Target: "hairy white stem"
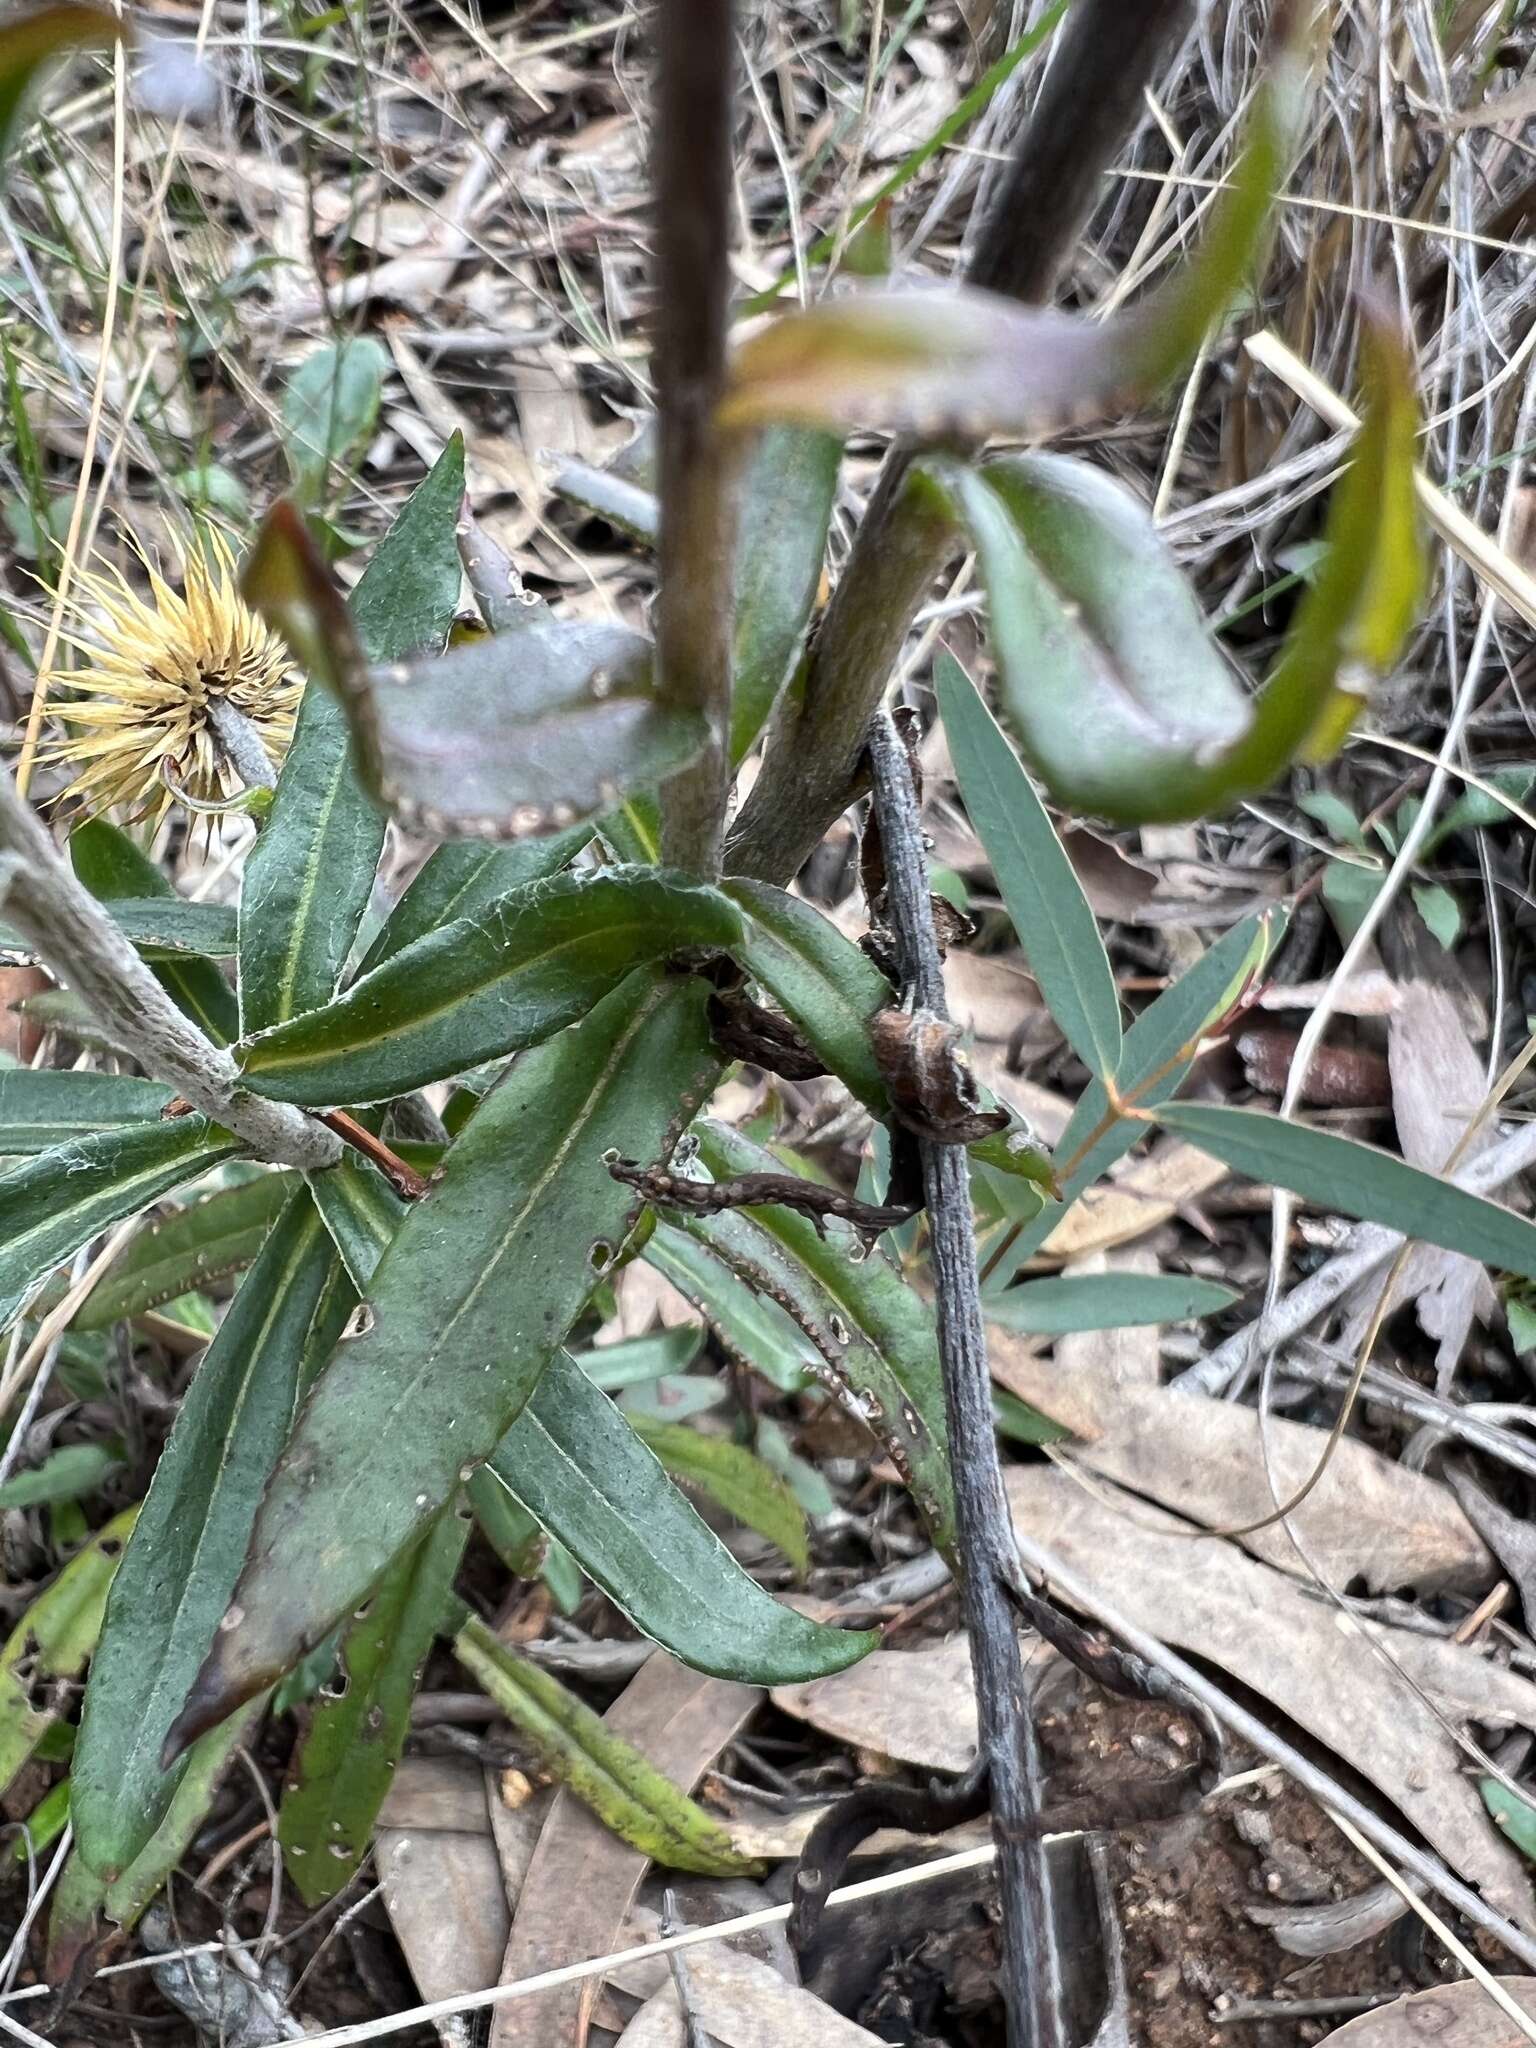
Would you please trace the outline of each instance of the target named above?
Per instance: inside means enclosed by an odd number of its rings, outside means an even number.
[[[71,988],[148,1073],[174,1086],[187,1102],[241,1139],[258,1156],[273,1163],[311,1170],[333,1165],[341,1155],[341,1141],[298,1109],[257,1097],[242,1087],[232,1055],[214,1045],[174,1005],[132,947],[59,856],[49,836],[8,775],[0,773],[0,895],[8,919],[44,963]]]

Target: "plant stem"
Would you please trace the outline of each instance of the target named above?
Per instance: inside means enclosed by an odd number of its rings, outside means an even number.
[[[657,16],[656,134],[653,175],[656,244],[653,367],[659,434],[658,462],[661,511],[656,629],[659,694],[669,705],[703,713],[709,733],[701,755],[662,786],[663,856],[672,865],[711,876],[717,873],[726,802],[735,523],[731,444],[714,424],[714,411],[724,385],[728,312],[734,38],[732,0],[660,0]]]
[[[870,715],[881,699],[917,610],[952,544],[950,523],[909,479],[915,446],[901,442],[892,449],[811,653],[802,698],[782,710],[766,750],[762,770],[727,848],[730,871],[782,882],[794,874],[849,801]],[[1076,0],[1056,38],[1042,96],[998,187],[967,272],[968,281],[1029,302],[1045,300],[1100,191],[1102,175],[1140,108],[1145,87],[1192,12],[1191,0],[1149,0],[1137,9],[1116,0]]]
[[[187,1102],[244,1141],[257,1156],[273,1163],[313,1170],[334,1164],[342,1152],[339,1140],[299,1110],[255,1096],[241,1087],[238,1067],[229,1053],[214,1046],[173,1003],[107,915],[59,857],[47,832],[6,773],[0,773],[0,893],[8,918],[50,969],[78,995],[148,1073],[175,1086]]]
[[[978,1703],[980,1751],[988,1764],[1002,1908],[1003,1984],[1012,2048],[1060,2048],[1061,1996],[1053,1927],[1049,1870],[1040,1828],[1041,1768],[1008,1581],[1015,1569],[1013,1532],[996,1446],[965,1148],[921,1139],[919,1145],[928,1217],[955,1496],[960,1589],[971,1649]],[[947,1011],[938,944],[933,925],[918,806],[907,755],[889,715],[881,711],[869,731],[874,803],[885,857],[887,896],[905,998],[942,1019]]]

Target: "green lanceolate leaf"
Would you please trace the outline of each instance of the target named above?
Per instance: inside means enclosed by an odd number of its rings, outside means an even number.
[[[562,833],[505,846],[488,847],[467,841],[438,847],[396,905],[364,961],[361,972],[367,973],[420,939],[457,920],[477,917],[498,900],[562,872],[591,839],[591,828],[582,824]]]
[[[630,1744],[615,1735],[555,1677],[508,1650],[482,1622],[470,1616],[454,1639],[454,1652],[516,1728],[536,1745],[546,1768],[623,1839],[664,1866],[710,1875],[757,1873],[762,1866],[736,1852],[724,1827],[678,1789]]]
[[[818,594],[843,450],[840,436],[793,428],[769,428],[752,453],[744,482],[737,550],[736,602],[732,657],[730,755],[739,763],[765,724],[778,697],[795,670]]]
[[[953,1542],[953,1509],[947,1457],[947,1431],[935,1326],[930,1309],[877,1250],[864,1257],[851,1230],[829,1218],[822,1238],[812,1220],[778,1204],[688,1219],[685,1226],[744,1279],[784,1307],[811,1340],[820,1361],[819,1376],[886,1446],[929,1525],[935,1544],[948,1552]],[[698,1125],[701,1159],[715,1178],[782,1169],[782,1162],[723,1125],[706,1119]]]
[[[68,853],[77,877],[92,895],[112,909],[120,903],[135,905],[135,916],[163,906],[162,919],[182,919],[201,908],[182,901],[155,864],[127,834],[105,819],[95,818],[76,826],[68,840]],[[170,997],[217,1044],[226,1044],[238,1034],[238,1005],[234,991],[211,959],[162,957],[151,962],[151,971]],[[132,930],[126,935],[138,943]]]
[[[19,1068],[0,1070],[0,1157],[34,1154],[108,1128],[155,1121],[173,1097],[175,1091],[157,1082],[105,1074]]]
[[[1228,768],[1227,793],[1260,787],[1297,754],[1311,761],[1327,758],[1343,742],[1373,684],[1389,672],[1414,623],[1425,576],[1414,468],[1419,419],[1411,355],[1392,319],[1372,311],[1362,325],[1362,360],[1366,393],[1363,421],[1348,467],[1330,497],[1321,567],[1301,598],[1275,668],[1255,703],[1252,732]]]
[[[122,26],[109,10],[83,5],[64,4],[45,6],[19,15],[0,26],[0,169],[4,166],[18,139],[35,87],[54,64],[75,51],[109,48],[122,37]]]
[[[988,1301],[987,1319],[1026,1334],[1054,1336],[1072,1332],[1158,1324],[1215,1315],[1239,1298],[1238,1291],[1211,1282],[1177,1275],[1146,1275],[1114,1272],[1096,1275],[1066,1275],[1026,1282]]]
[[[889,1114],[889,1098],[871,1047],[870,1024],[875,1014],[896,1000],[891,986],[872,961],[818,911],[784,891],[760,882],[732,880],[724,887],[747,915],[737,955],[754,978],[763,984],[829,1068],[877,1117]]]
[[[239,1621],[220,1630],[177,1732],[194,1734],[276,1679],[359,1603],[387,1566],[509,1429],[631,1225],[638,1205],[632,1191],[610,1175],[603,1154],[617,1148],[647,1159],[663,1156],[719,1069],[706,1032],[704,985],[646,975],[623,984],[577,1026],[525,1054],[474,1113],[427,1196],[415,1204],[388,1248],[370,1288],[368,1325],[345,1345],[314,1391],[270,1487],[234,1599]]]
[[[505,1487],[567,1548],[585,1571],[643,1631],[695,1669],[742,1682],[788,1683],[791,1671],[808,1678],[845,1668],[874,1647],[876,1636],[832,1630],[775,1601],[753,1582],[671,1482],[658,1459],[623,1415],[564,1354],[556,1354],[530,1403],[472,1484],[479,1490],[489,1481]]]
[[[1536,1223],[1376,1148],[1332,1132],[1283,1119],[1269,1112],[1211,1104],[1177,1103],[1160,1107],[1156,1120],[1256,1181],[1287,1189],[1329,1211],[1388,1226],[1410,1238],[1464,1254],[1494,1268],[1536,1279]]]
[[[698,1516],[598,1383],[604,1362],[625,1351],[651,1376],[686,1365],[696,1333],[680,1331],[588,1354],[589,1371],[562,1350],[552,1358],[530,1400],[486,1464],[469,1477],[468,1496],[495,1547],[514,1571],[536,1571],[545,1529],[641,1629],[694,1668],[746,1682],[788,1684],[843,1668],[874,1645],[874,1636],[850,1635],[809,1620],[765,1595]],[[366,1215],[358,1211],[349,1229],[353,1278],[366,1294],[377,1262],[409,1211],[378,1177]]]
[[[308,1176],[312,1197],[355,1288],[362,1296],[367,1294],[378,1260],[402,1222],[408,1209],[376,1168],[356,1156],[345,1156],[336,1166]]]
[[[682,1324],[669,1329],[572,1354],[587,1378],[600,1390],[611,1393],[685,1371],[701,1350],[706,1334],[702,1324]]]
[[[700,1311],[734,1359],[758,1372],[783,1391],[797,1391],[824,1368],[820,1355],[801,1329],[777,1301],[755,1291],[711,1247],[675,1225],[658,1220],[644,1247],[643,1257]]]
[[[1284,925],[1277,912],[1247,919],[1227,933],[1144,1011],[1126,1033],[1118,1083],[1122,1093],[1147,1108],[1172,1099],[1188,1076],[1200,1038],[1216,1026],[1260,972]],[[1098,1180],[1146,1131],[1145,1123],[1133,1117],[1111,1117],[1104,1085],[1095,1079],[1080,1098],[1058,1145],[1057,1158],[1068,1166],[1060,1191],[1060,1206],[1053,1204],[1014,1242],[1008,1257],[989,1275],[988,1293],[1002,1289],[1049,1235],[1067,1207]]]
[[[121,898],[106,905],[114,924],[148,961],[159,961],[167,954],[198,954],[208,956],[232,956],[236,950],[237,913],[233,907],[193,902],[171,893],[143,898]],[[27,944],[0,922],[0,945],[24,952]]]
[[[638,1413],[628,1418],[631,1427],[673,1477],[691,1486],[740,1523],[758,1532],[782,1551],[802,1578],[809,1567],[809,1537],[804,1513],[787,1483],[743,1445],[705,1434],[683,1423],[661,1421]]]
[[[306,1191],[299,1189],[275,1224],[188,1389],[115,1583],[86,1695],[74,1766],[73,1815],[81,1853],[95,1871],[112,1878],[140,1854],[167,1812],[184,1766],[162,1771],[159,1752],[237,1578],[263,1488],[287,1438],[305,1375],[334,1341],[348,1306],[333,1291],[333,1248]]]
[[[139,1315],[244,1268],[256,1257],[273,1223],[297,1185],[297,1175],[267,1171],[185,1205],[135,1235],[77,1311],[71,1327],[79,1331],[102,1330],[123,1317]]]
[[[34,1694],[42,1701],[50,1696],[49,1680],[78,1679],[97,1642],[109,1586],[138,1510],[131,1509],[116,1517],[71,1558],[50,1587],[28,1607],[0,1653],[0,1794],[4,1792],[59,1718],[58,1709],[32,1703]]]
[[[65,1982],[87,1948],[107,1930],[103,1922],[124,1930],[131,1929],[181,1861],[206,1820],[225,1769],[237,1748],[249,1738],[266,1705],[264,1697],[245,1707],[194,1745],[162,1821],[131,1864],[109,1881],[86,1862],[77,1843],[51,1900],[46,1965],[51,1981]]]
[[[958,662],[946,654],[935,664],[936,689],[957,778],[973,824],[986,851],[1025,956],[1052,1014],[1075,1051],[1096,1076],[1114,1077],[1121,1057],[1122,1037],[1118,991],[1095,918],[1075,872],[1027,775]]]
[[[310,687],[304,693],[292,747],[279,779],[271,813],[246,863],[240,914],[241,1023],[246,1032],[269,1028],[327,1002],[337,985],[371,894],[386,818],[359,780],[344,710],[331,689]],[[463,492],[463,443],[455,435],[380,543],[350,599],[357,641],[369,659],[389,663],[444,644],[457,606],[461,575],[455,531]],[[290,566],[259,544],[246,570],[245,593],[314,671],[327,650],[296,632],[282,572]]]
[[[469,1522],[451,1507],[442,1511],[427,1532],[392,1566],[341,1638],[334,1682],[322,1686],[295,1755],[279,1810],[278,1835],[289,1874],[306,1905],[315,1908],[349,1882],[369,1848],[373,1826],[403,1747],[420,1670],[440,1625],[469,1530]]]
[[[332,469],[344,469],[373,434],[389,359],[381,344],[370,336],[350,335],[314,350],[293,372],[283,398],[284,445],[295,477],[295,495],[307,510],[322,506],[330,493]]]
[[[240,1149],[236,1140],[200,1116],[110,1130],[53,1148],[0,1177],[0,1328],[13,1318],[35,1283],[104,1229],[146,1207]]]
[[[740,934],[740,916],[722,893],[652,869],[630,869],[551,878],[424,937],[363,978],[328,1008],[243,1043],[240,1054],[245,1080],[257,1093],[316,1107],[383,1100],[543,1040],[577,1020],[636,967],[684,948],[731,949]]]
[[[1266,214],[1284,168],[1284,133],[1300,83],[1296,57],[1283,51],[1256,97],[1248,138],[1195,257],[1167,283],[1133,308],[1097,322],[976,288],[902,289],[828,297],[761,330],[737,350],[720,418],[729,426],[757,426],[778,421],[845,432],[860,427],[913,432],[930,441],[951,435],[1024,434],[1122,411],[1158,392],[1192,357],[1258,258]]]

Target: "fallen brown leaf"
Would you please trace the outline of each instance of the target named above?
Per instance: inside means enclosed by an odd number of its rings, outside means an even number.
[[[807,1991],[791,1985],[768,1964],[712,1944],[685,1952],[684,1963],[692,2016],[703,2032],[728,2048],[878,2048],[879,2039]],[[688,2036],[676,1989],[670,1984],[642,2006],[621,2037],[626,2048],[687,2048]]]
[[[1358,2016],[1324,2037],[1342,2048],[1510,2048],[1522,2048],[1531,2037],[1491,1999],[1481,1984],[1468,1979],[1433,1987]],[[1520,2007],[1536,2018],[1536,1977],[1501,1977],[1496,1980]]]
[[[1465,1759],[1437,1716],[1366,1639],[1374,1639],[1450,1720],[1536,1728],[1536,1687],[1462,1644],[1359,1620],[1227,1543],[1189,1541],[1185,1524],[1131,1495],[1116,1501],[1109,1481],[1098,1482],[1105,1498],[1090,1497],[1072,1478],[1047,1466],[1020,1466],[1007,1476],[1016,1527],[1164,1641],[1218,1666],[1313,1736],[1383,1792],[1452,1868],[1523,1928],[1536,1924],[1528,1865],[1496,1832],[1465,1773]]]
[[[992,1347],[992,1375],[1008,1390],[1068,1428],[1077,1440],[1060,1454],[1214,1531],[1259,1519],[1273,1502],[1265,1470],[1265,1446],[1278,1500],[1284,1502],[1315,1470],[1329,1438],[1325,1430],[1277,1416],[1264,1419],[1242,1405],[1124,1381],[1111,1370],[1063,1359],[1059,1342],[1055,1358]],[[1374,1592],[1413,1586],[1424,1592],[1486,1588],[1494,1573],[1494,1559],[1449,1488],[1347,1436],[1338,1443],[1320,1482],[1288,1518],[1317,1569],[1338,1588],[1358,1577]],[[1308,1577],[1307,1567],[1282,1526],[1238,1537],[1244,1548],[1291,1575]]]
[[[617,1948],[649,1860],[610,1832],[585,1806],[564,1790],[556,1796],[527,1868],[499,1972],[503,1984]],[[604,1716],[606,1726],[635,1745],[676,1784],[688,1791],[763,1701],[761,1690],[695,1674],[658,1650]],[[585,2048],[601,1981],[591,1979],[501,2006],[493,2019],[489,2048]]]

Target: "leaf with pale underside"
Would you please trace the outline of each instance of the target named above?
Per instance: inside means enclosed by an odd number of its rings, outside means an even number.
[[[786,422],[845,431],[876,427],[936,439],[954,435],[1022,434],[1126,410],[1157,393],[1190,360],[1258,259],[1270,202],[1283,170],[1289,109],[1298,85],[1296,57],[1283,50],[1257,95],[1249,135],[1196,254],[1177,275],[1134,307],[1097,322],[1046,307],[1029,306],[975,287],[894,290],[829,297],[757,331],[737,350],[720,416],[729,427]]]
[[[1368,393],[1363,426],[1329,507],[1323,567],[1303,597],[1275,669],[1252,700],[1245,698],[1207,633],[1193,596],[1145,510],[1129,490],[1089,464],[1047,455],[1002,458],[977,468],[936,458],[927,469],[969,531],[987,592],[1003,710],[1026,755],[1059,802],[1124,823],[1177,822],[1219,811],[1265,787],[1295,760],[1322,758],[1343,741],[1372,682],[1387,671],[1413,622],[1422,581],[1413,471],[1417,415],[1409,357],[1390,325],[1372,315],[1363,328]]]

